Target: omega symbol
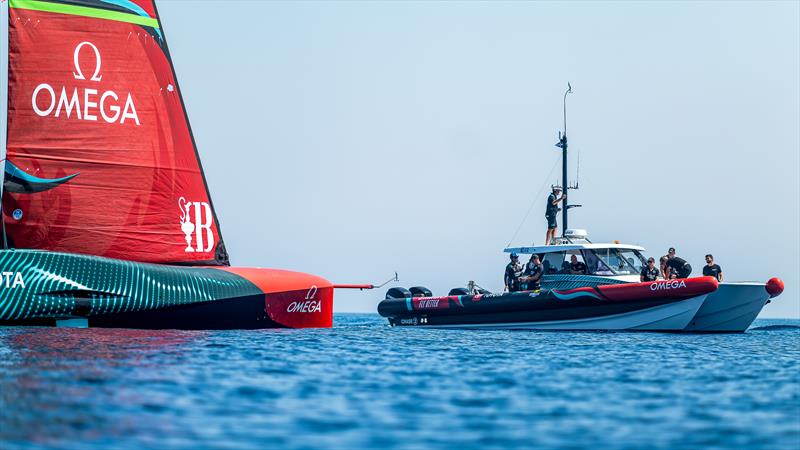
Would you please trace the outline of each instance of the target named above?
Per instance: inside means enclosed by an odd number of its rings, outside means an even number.
[[[75,79],[82,80],[86,80],[81,69],[79,59],[81,49],[85,46],[90,46],[94,52],[96,60],[96,64],[94,72],[90,80],[93,81],[101,81],[102,76],[100,75],[101,63],[101,57],[98,49],[92,42],[85,41],[77,45],[74,51],[74,63],[76,71],[73,74]]]

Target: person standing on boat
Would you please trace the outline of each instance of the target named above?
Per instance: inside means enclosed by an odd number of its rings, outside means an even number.
[[[524,276],[519,279],[526,284],[523,290],[540,290],[541,286],[540,282],[543,274],[543,266],[540,261],[539,255],[534,254],[526,265]]]
[[[714,257],[710,254],[705,255],[706,264],[703,268],[703,276],[711,276],[715,277],[719,282],[723,281],[723,275],[722,270],[720,266],[714,263]]]
[[[507,266],[506,266],[504,278],[505,287],[505,291],[510,292],[515,292],[519,291],[520,276],[524,270],[519,262],[519,256],[515,253],[511,253],[510,258],[511,260]]]
[[[557,214],[560,209],[557,205],[566,198],[566,194],[559,196],[561,192],[561,187],[557,186],[553,186],[552,193],[548,196],[546,208],[547,232],[545,241],[545,245],[550,245],[551,241],[555,239],[557,232]]]
[[[691,266],[687,261],[682,258],[676,256],[676,252],[674,248],[670,248],[667,255],[668,259],[667,263],[667,267],[669,267],[672,273],[677,275],[676,278],[686,278],[690,275],[692,270]]]
[[[650,282],[655,281],[658,279],[660,272],[655,266],[655,261],[653,257],[649,257],[647,261],[647,266],[643,267],[640,275],[640,282]]]

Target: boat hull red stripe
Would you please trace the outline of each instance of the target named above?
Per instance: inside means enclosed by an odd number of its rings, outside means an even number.
[[[709,293],[715,291],[718,286],[718,281],[713,277],[706,276],[692,278],[668,280],[660,280],[652,282],[620,284],[578,288],[565,291],[557,290],[558,293],[589,292],[598,293],[605,299],[613,301],[625,301],[643,298],[686,298]]]
[[[234,267],[217,268],[235,274],[249,281],[263,291],[265,295],[264,303],[266,313],[271,320],[283,326],[291,328],[322,327],[331,327],[333,320],[333,295],[334,287],[331,282],[321,277],[309,274],[284,270]]]

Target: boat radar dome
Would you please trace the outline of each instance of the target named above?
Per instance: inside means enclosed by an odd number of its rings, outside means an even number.
[[[587,230],[583,229],[569,229],[565,231],[564,236],[568,238],[577,239],[586,239],[588,235],[588,234]]]

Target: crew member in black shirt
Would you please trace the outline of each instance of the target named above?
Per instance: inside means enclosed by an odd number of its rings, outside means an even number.
[[[649,257],[647,261],[647,266],[643,267],[640,275],[640,282],[648,282],[657,281],[660,271],[659,269],[655,267],[655,261],[653,257]]]
[[[545,245],[550,245],[551,241],[555,239],[557,232],[557,222],[556,217],[559,210],[558,204],[566,198],[566,194],[559,196],[562,188],[558,186],[554,186],[552,189],[552,193],[548,196],[546,208],[547,232],[546,234]]]
[[[505,291],[511,292],[515,292],[519,290],[519,278],[523,271],[521,264],[519,262],[519,256],[515,253],[511,253],[510,258],[511,260],[507,266],[506,266],[504,279],[505,285]]]
[[[540,290],[541,286],[540,282],[543,274],[543,266],[538,255],[534,254],[526,265],[524,276],[520,278],[520,281],[524,282],[525,286],[524,290]]]
[[[585,263],[578,261],[576,254],[571,256],[570,270],[570,274],[576,275],[580,274],[581,275],[586,274],[587,267]]]
[[[703,268],[703,276],[711,276],[715,277],[719,281],[723,281],[723,275],[722,270],[720,266],[714,263],[714,257],[710,254],[705,255],[706,264]]]
[[[675,248],[670,248],[668,252],[668,258],[667,265],[673,272],[677,273],[677,278],[687,278],[691,273],[692,269],[689,263],[685,260],[676,256]]]

